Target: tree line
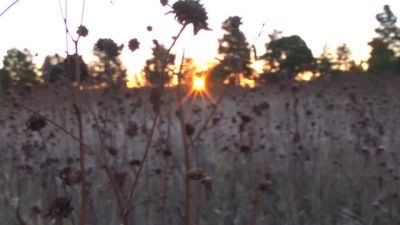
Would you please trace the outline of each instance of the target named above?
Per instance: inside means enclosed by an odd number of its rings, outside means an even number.
[[[283,36],[281,31],[275,31],[268,35],[269,39],[265,45],[265,54],[258,55],[255,47],[250,45],[240,27],[242,23],[241,18],[237,16],[228,17],[222,24],[223,35],[219,42],[217,64],[210,69],[210,77],[213,82],[222,82],[227,80],[231,83],[237,84],[242,77],[255,79],[259,82],[294,79],[300,72],[309,71],[322,76],[334,76],[345,71],[374,74],[386,74],[400,71],[400,29],[396,24],[397,18],[388,5],[384,5],[383,12],[377,13],[376,18],[380,25],[375,31],[377,35],[367,44],[371,47],[370,56],[367,62],[368,67],[367,71],[351,59],[351,51],[346,44],[339,45],[333,54],[326,45],[321,55],[315,58],[304,40],[299,35]],[[43,84],[64,84],[76,81],[75,69],[79,69],[80,80],[90,83],[106,82],[109,87],[120,87],[126,85],[127,71],[120,58],[124,45],[116,43],[113,39],[101,38],[94,44],[93,53],[98,59],[87,64],[83,61],[82,57],[74,55],[63,56],[56,54],[45,57],[43,64],[38,68],[33,62],[33,54],[27,49],[20,50],[15,48],[8,50],[3,59],[3,66],[0,70],[0,90],[5,90]],[[167,84],[177,74],[180,80],[188,79],[193,60],[185,59],[182,66],[176,64],[176,56],[170,53],[167,48],[156,40],[153,40],[152,57],[147,60],[142,70],[148,85],[154,85]],[[255,61],[262,61],[264,70],[260,74],[255,72],[251,65]],[[130,50],[134,51],[141,45],[137,39],[131,39],[128,45]],[[77,32],[82,32],[81,26]],[[149,32],[153,29],[148,27]]]

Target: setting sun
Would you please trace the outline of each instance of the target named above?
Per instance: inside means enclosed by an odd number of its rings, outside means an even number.
[[[199,92],[203,92],[205,90],[206,86],[205,80],[205,76],[201,75],[194,75],[192,79],[193,79],[192,85],[192,89],[195,91]]]

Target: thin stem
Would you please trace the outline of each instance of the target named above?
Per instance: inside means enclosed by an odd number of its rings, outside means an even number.
[[[86,0],[83,0],[82,3],[82,7],[81,18],[80,25],[84,24],[83,23],[84,16],[85,10],[85,6]]]
[[[252,212],[251,221],[251,225],[257,225],[258,214],[259,198],[259,190],[256,190],[254,194],[254,196],[252,202]]]
[[[18,0],[16,0],[10,4],[4,11],[0,13],[0,17],[4,15],[8,10],[18,2],[20,1]]]
[[[134,195],[134,192],[138,184],[138,181],[143,169],[144,163],[147,158],[150,148],[155,131],[156,125],[158,121],[160,110],[155,111],[155,117],[154,117],[149,139],[146,144],[145,150],[138,169],[136,173],[135,174],[135,179],[132,186],[128,197],[128,201],[131,201]],[[168,63],[168,57],[172,49],[183,32],[187,25],[186,24],[182,26],[182,27],[178,33],[174,40],[168,49],[166,56],[163,62],[162,69],[161,71],[164,71]],[[126,217],[129,213],[129,212],[132,208],[131,206],[130,208],[126,210],[125,215]],[[161,92],[163,91],[163,86],[158,87],[160,88]]]
[[[173,47],[174,46],[186,27],[187,25],[188,24],[184,24],[178,33],[177,36],[175,36],[173,41],[168,50],[167,51],[166,58],[164,60],[162,67],[162,71],[164,71],[168,63],[168,61],[169,55]]]
[[[66,36],[66,46],[67,50],[66,53],[69,54],[69,50],[68,37],[69,35],[69,37],[73,42],[77,42],[79,40],[79,36],[78,39],[75,39],[72,35],[69,30],[67,21],[68,13],[68,4],[67,0],[65,0],[65,15],[64,13],[61,4],[60,0],[59,1],[59,6],[61,15],[64,23]]]
[[[88,209],[88,191],[86,179],[85,163],[86,161],[86,154],[84,146],[81,144],[79,145],[80,153],[80,167],[81,189],[81,202],[80,221],[79,225],[86,225]],[[76,115],[77,115],[78,121],[79,131],[79,135],[80,143],[84,142],[83,141],[83,128],[82,117],[81,112],[79,107],[75,104],[74,106]]]
[[[188,149],[188,137],[186,132],[185,123],[186,125],[183,104],[178,110],[179,114],[179,118],[181,130],[183,145],[184,151],[184,155],[185,171],[184,176],[185,186],[184,207],[184,225],[190,225],[191,201],[191,185],[190,180],[186,174],[189,169],[190,169],[191,165],[190,161],[190,157]],[[180,69],[178,73],[178,77],[180,77],[182,73],[184,58],[184,53],[182,56]],[[181,98],[181,96],[185,96],[181,93],[181,86],[179,81],[178,84],[178,89],[177,87],[178,94],[178,98]]]
[[[68,35],[67,18],[67,3],[65,0],[65,16],[62,8],[61,0],[58,1],[59,5],[60,13],[62,17],[63,23],[64,21],[65,30],[65,34],[66,48],[66,52],[67,56],[69,54],[69,50]]]
[[[138,169],[135,174],[135,179],[130,192],[128,200],[129,199],[130,201],[133,197],[134,191],[136,188],[136,187],[138,184],[139,177],[142,171],[144,166],[144,162],[146,159],[149,152],[149,151],[156,126],[158,120],[159,114],[160,113],[156,113],[154,120],[153,118],[153,123],[149,139],[146,144],[145,151]]]
[[[215,113],[216,112],[219,105],[226,93],[227,88],[225,87],[222,94],[221,95],[217,101],[214,108],[213,109],[195,136],[191,140],[188,145],[189,150],[190,149],[200,137],[202,133],[203,132],[205,131],[208,124],[212,117]]]

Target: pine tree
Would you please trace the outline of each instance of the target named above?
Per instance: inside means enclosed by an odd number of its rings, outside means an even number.
[[[218,52],[222,58],[219,63],[214,69],[212,73],[212,78],[220,80],[225,80],[229,76],[237,81],[238,81],[239,74],[243,74],[245,76],[250,77],[252,73],[250,66],[251,49],[248,43],[244,34],[240,29],[241,22],[241,18],[237,16],[233,16],[225,20],[222,25],[222,29],[226,32],[223,36],[219,41],[219,45]]]
[[[339,45],[336,50],[336,56],[335,65],[338,70],[349,70],[351,67],[351,51],[346,44],[341,44],[343,45]]]
[[[9,50],[8,50],[6,55],[3,60],[3,70],[8,73],[11,78],[13,85],[18,88],[26,85],[30,85],[38,83],[38,78],[35,66],[32,60],[33,58],[32,54],[27,49],[21,50],[14,48]]]
[[[98,70],[96,75],[99,80],[104,80],[110,85],[114,87],[119,87],[123,85],[126,81],[126,70],[123,66],[121,61],[119,57],[124,46],[122,45],[118,45],[111,39],[99,39],[96,43],[93,50],[95,55],[99,58],[99,62],[100,62]]]
[[[384,12],[382,12],[376,15],[376,18],[380,24],[380,27],[376,28],[375,31],[379,36],[380,39],[384,42],[388,44],[389,49],[393,50],[398,57],[400,54],[400,28],[396,25],[397,19],[397,18],[393,13],[391,10],[389,5],[385,5],[384,8]]]
[[[158,41],[154,40],[154,46],[152,49],[152,53],[153,57],[147,60],[143,71],[145,75],[147,81],[151,84],[155,86],[161,85],[163,86],[169,82],[171,78],[172,74],[172,67],[174,64],[175,58],[175,54],[168,54],[168,49],[163,45],[158,43]]]
[[[332,54],[331,54],[327,45],[325,45],[321,54],[317,60],[317,69],[323,74],[329,73],[332,70],[333,62],[332,63],[333,58]]]

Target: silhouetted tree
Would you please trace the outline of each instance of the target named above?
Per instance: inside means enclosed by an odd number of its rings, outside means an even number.
[[[251,54],[251,49],[248,43],[244,34],[240,29],[241,22],[241,18],[237,16],[233,16],[225,20],[222,25],[222,29],[226,32],[223,36],[219,41],[219,45],[218,52],[222,57],[219,64],[212,70],[211,75],[212,79],[217,79],[222,81],[226,79],[228,76],[232,76],[234,80],[238,81],[238,75],[242,74],[245,76],[250,77],[252,73],[252,70],[250,66]]]
[[[47,83],[51,83],[60,81],[64,81],[68,80],[67,78],[66,69],[64,63],[65,58],[64,58],[57,54],[53,55],[46,56],[41,68],[43,81]]]
[[[352,64],[351,55],[351,51],[346,44],[341,44],[343,45],[339,45],[336,50],[336,56],[335,63],[336,69],[341,70],[350,70]]]
[[[317,60],[317,70],[323,75],[330,72],[332,70],[333,62],[333,57],[327,45],[325,45],[321,54]]]
[[[8,50],[6,55],[3,59],[3,70],[8,73],[12,81],[12,84],[17,88],[38,83],[38,77],[36,71],[35,65],[32,61],[33,56],[27,49],[21,50],[14,48],[9,50]]]
[[[12,79],[9,72],[7,71],[2,68],[1,70],[0,68],[0,91],[7,91],[10,87],[11,89],[12,83]]]
[[[389,49],[389,45],[381,39],[379,38],[374,38],[371,42],[367,43],[371,46],[370,58],[368,59],[369,69],[368,67],[368,72],[375,73],[382,73],[392,71],[398,69],[400,69],[399,64],[400,66],[399,59],[395,57],[395,54],[393,50]]]
[[[170,81],[171,77],[173,74],[173,67],[175,60],[175,54],[168,54],[168,49],[163,45],[158,43],[158,40],[153,40],[154,46],[152,49],[152,53],[153,57],[147,60],[143,71],[145,75],[146,79],[150,84],[155,86],[162,85],[162,86],[166,84]]]
[[[376,18],[380,24],[380,27],[376,28],[375,30],[379,37],[373,39],[372,41],[368,43],[371,47],[370,57],[368,60],[369,67],[368,71],[372,73],[384,73],[392,71],[400,70],[400,28],[396,26],[397,18],[393,13],[388,5],[383,6],[384,11],[376,15]]]
[[[294,78],[299,72],[312,69],[312,66],[314,61],[313,56],[311,50],[307,46],[304,40],[302,40],[298,35],[291,35],[293,36],[284,37],[273,40],[266,44],[267,53],[261,57],[267,61],[271,71],[276,72],[282,72],[284,71],[288,73],[289,78]]]
[[[98,39],[93,49],[94,55],[98,57],[99,61],[98,69],[94,75],[98,79],[102,81],[106,81],[110,85],[115,87],[119,87],[125,84],[126,80],[126,70],[123,66],[121,61],[119,57],[124,46],[122,45],[118,45],[111,39]]]
[[[396,55],[399,56],[400,54],[400,28],[396,26],[397,18],[393,13],[391,10],[389,5],[385,5],[383,9],[384,9],[384,12],[382,12],[376,15],[376,18],[380,24],[380,27],[379,27],[375,29],[376,33],[378,33],[380,39],[387,44],[388,44],[389,49],[393,50]]]

